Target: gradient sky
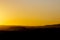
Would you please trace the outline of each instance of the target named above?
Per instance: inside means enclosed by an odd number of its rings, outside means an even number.
[[[30,26],[39,26],[43,25],[56,24],[60,24],[60,0],[0,0],[0,25],[17,25]]]

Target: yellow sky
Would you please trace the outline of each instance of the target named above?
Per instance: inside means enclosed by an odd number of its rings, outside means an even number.
[[[54,0],[55,1],[51,0],[45,0],[47,1],[43,0],[12,0],[14,1],[10,0],[2,0],[4,1],[0,1],[0,25],[17,25],[30,26],[39,26],[43,25],[56,24],[60,24],[60,0],[56,0],[58,1]]]

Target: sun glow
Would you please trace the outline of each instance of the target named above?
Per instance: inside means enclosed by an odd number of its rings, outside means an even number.
[[[4,21],[3,23],[4,20],[2,16],[0,14],[0,25],[3,25]]]

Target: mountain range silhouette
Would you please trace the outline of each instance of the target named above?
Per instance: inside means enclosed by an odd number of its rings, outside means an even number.
[[[53,24],[55,25],[51,25],[41,26],[30,26],[32,27],[28,26],[12,26],[9,28],[5,30],[2,31],[42,31],[43,29],[43,31],[51,29],[52,30],[56,30],[54,29],[60,30],[60,24]],[[31,28],[26,28],[29,27]]]
[[[39,39],[41,35],[43,34],[43,35],[45,34],[46,35],[46,33],[45,32],[47,32],[47,34],[51,35],[50,34],[55,34],[57,32],[59,33],[60,32],[60,24],[55,24],[55,25],[46,25],[46,26],[35,26],[33,27],[32,25],[31,27],[30,26],[27,26],[27,27],[30,27],[30,28],[26,28],[26,26],[9,26],[10,28],[7,29],[6,30],[0,30],[0,35],[3,38],[3,35],[4,35],[4,38],[8,38],[9,37],[11,39],[11,36],[12,38],[14,37],[15,40],[15,36],[17,38],[18,37],[20,39],[20,37],[24,37],[24,38],[27,36],[28,37],[29,35],[32,36],[32,35],[35,36],[35,35],[39,35]],[[44,37],[46,37],[45,35]],[[26,34],[28,34],[26,35]],[[25,35],[23,36],[23,35]],[[8,27],[8,26],[7,26]],[[2,36],[1,35],[2,35]],[[28,36],[27,35],[28,35]],[[37,36],[36,37],[37,37]]]

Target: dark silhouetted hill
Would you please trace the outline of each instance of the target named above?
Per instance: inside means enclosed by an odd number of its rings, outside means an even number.
[[[51,34],[55,34],[57,31],[58,33],[60,32],[60,24],[55,24],[55,25],[46,25],[46,26],[31,26],[32,27],[28,26],[26,27],[26,26],[7,26],[7,27],[11,27],[5,30],[0,30],[0,36],[4,39],[3,36],[1,36],[1,35],[4,35],[5,38],[8,38],[9,37],[11,39],[11,37],[13,38],[14,37],[15,40],[15,36],[16,38],[19,37],[19,39],[22,39],[20,37],[24,37],[25,38],[27,36],[28,37],[28,36],[31,36],[33,39],[32,34],[33,36],[38,37],[40,38],[40,35],[42,38],[43,36],[41,36],[42,34],[45,35],[44,37],[46,37],[47,36],[45,32],[47,32],[47,34],[51,35]],[[30,28],[27,28],[27,27],[30,27]],[[39,35],[39,36],[36,36],[36,35]],[[3,26],[4,27],[4,26]],[[5,26],[6,27],[6,26]],[[27,34],[27,35],[26,34]],[[24,36],[23,36],[24,35]]]
[[[52,29],[50,30],[56,30],[54,29],[60,30],[60,24],[55,24],[57,25],[52,25],[40,26],[34,26],[36,27],[32,26],[31,28],[27,28],[23,26],[14,26],[13,28],[13,26],[6,30],[7,31],[44,31]],[[28,25],[27,27],[29,27]]]

